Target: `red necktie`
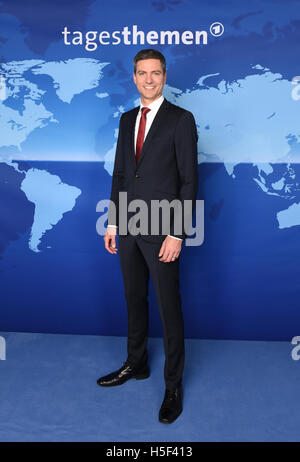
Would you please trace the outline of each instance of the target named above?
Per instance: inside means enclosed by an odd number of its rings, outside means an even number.
[[[146,107],[143,107],[141,111],[142,111],[139,126],[136,144],[136,163],[137,165],[140,156],[143,145],[144,139],[145,130],[146,122],[146,116],[150,109]]]

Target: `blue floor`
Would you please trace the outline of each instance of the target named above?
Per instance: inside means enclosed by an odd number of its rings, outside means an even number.
[[[186,360],[183,381],[183,412],[171,426],[158,422],[158,414],[164,393],[163,367],[164,363],[163,339],[150,338],[148,346],[151,377],[142,381],[130,380],[121,386],[109,388],[99,387],[96,383],[97,378],[119,368],[126,359],[126,338],[70,335],[15,333],[0,333],[6,340],[6,360],[0,361],[0,441],[139,441],[173,442],[194,441],[300,441],[300,410],[299,397],[300,375],[300,361],[294,361],[291,356],[292,345],[288,342],[232,341],[186,339]]]

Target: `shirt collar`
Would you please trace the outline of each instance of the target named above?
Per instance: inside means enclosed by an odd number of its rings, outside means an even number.
[[[151,110],[154,111],[158,110],[158,109],[162,103],[164,99],[164,97],[162,94],[160,97],[151,103],[147,106],[142,105],[142,103],[140,103],[140,112],[143,107],[147,107]]]

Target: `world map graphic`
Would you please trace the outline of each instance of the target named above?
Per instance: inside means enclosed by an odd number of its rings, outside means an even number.
[[[193,112],[197,123],[199,138],[199,151],[198,162],[222,162],[229,176],[235,178],[235,167],[244,161],[255,168],[256,176],[249,177],[249,181],[255,181],[259,186],[263,194],[279,196],[286,200],[287,207],[277,213],[278,228],[282,228],[300,225],[300,192],[299,179],[292,165],[300,155],[299,146],[300,134],[298,118],[300,105],[292,98],[293,83],[286,80],[279,74],[258,64],[251,67],[256,72],[232,82],[220,81],[217,86],[209,86],[210,79],[219,74],[200,76],[192,89],[178,89],[165,86],[164,95],[170,101]],[[58,176],[36,168],[31,168],[27,171],[22,171],[15,159],[22,159],[22,145],[35,130],[42,129],[50,124],[56,125],[59,137],[61,119],[43,103],[46,91],[39,87],[38,80],[32,77],[44,75],[49,77],[56,96],[62,102],[71,106],[73,99],[88,91],[93,93],[94,98],[110,98],[110,89],[101,87],[102,70],[110,64],[93,59],[76,58],[58,62],[47,62],[39,60],[13,61],[1,65],[2,82],[1,96],[1,162],[5,163],[24,176],[20,186],[27,199],[34,204],[34,220],[30,231],[29,248],[36,253],[43,235],[60,221],[65,213],[72,211],[81,192],[77,186],[63,183]],[[104,161],[104,167],[108,173],[112,175],[116,144],[116,140],[109,150],[94,160]],[[109,114],[111,121],[111,131],[117,139],[117,121],[124,110],[124,106]],[[19,155],[12,158],[2,148],[18,147]],[[230,107],[235,107],[235,114],[227,115]],[[51,196],[51,207],[43,207]]]

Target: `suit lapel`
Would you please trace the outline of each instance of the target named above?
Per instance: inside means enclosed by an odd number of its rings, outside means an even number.
[[[136,166],[135,152],[134,139],[136,118],[140,107],[135,108],[136,110],[133,114],[132,126],[131,135],[131,144],[132,158],[134,162],[134,167],[138,169],[144,157],[147,150],[151,144],[151,140],[157,131],[167,113],[167,109],[169,108],[169,103],[165,98],[163,102],[160,106],[144,141],[138,164]]]

